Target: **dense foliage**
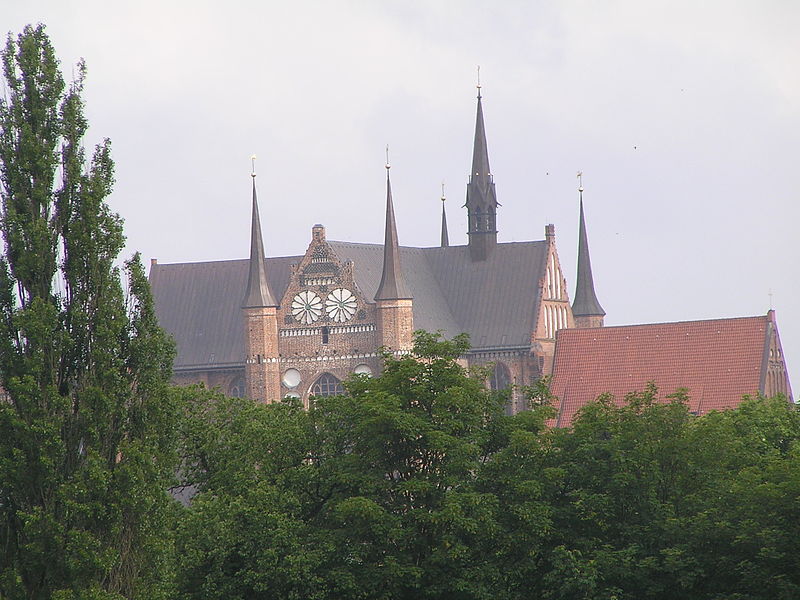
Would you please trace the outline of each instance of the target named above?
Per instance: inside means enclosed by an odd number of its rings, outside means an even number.
[[[470,377],[455,360],[466,348],[463,338],[449,342],[420,333],[414,357],[389,358],[380,378],[351,380],[347,395],[317,399],[308,411],[296,404],[258,405],[245,400],[210,396],[195,407],[186,427],[189,475],[198,492],[179,530],[179,584],[185,598],[545,598],[552,599],[799,598],[800,420],[783,399],[747,399],[738,410],[692,417],[681,394],[661,399],[653,386],[629,397],[623,408],[604,398],[583,410],[572,430],[550,430],[543,425],[551,414],[543,389],[530,390],[532,410],[510,417],[503,414],[504,397],[486,391],[482,376]]]
[[[171,569],[170,515],[175,505],[166,491],[176,469],[175,430],[177,415],[168,386],[173,348],[157,325],[147,282],[137,256],[125,265],[126,287],[114,262],[123,246],[122,223],[104,202],[113,185],[113,164],[108,140],[97,146],[87,163],[82,143],[87,127],[81,95],[84,67],[78,64],[77,79],[67,88],[48,36],[42,27],[28,27],[15,39],[10,36],[2,55],[7,92],[0,102],[0,224],[4,245],[0,263],[0,383],[5,393],[0,403],[0,598],[152,598],[164,596]]]

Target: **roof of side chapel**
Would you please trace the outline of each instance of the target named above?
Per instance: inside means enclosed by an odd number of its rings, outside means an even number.
[[[558,331],[551,390],[557,398],[557,426],[569,426],[578,410],[602,394],[610,393],[620,405],[628,393],[644,390],[649,381],[654,382],[663,396],[685,387],[688,391],[690,410],[699,413],[736,407],[744,394],[755,394],[759,389],[770,321],[768,316],[750,317],[563,330]]]

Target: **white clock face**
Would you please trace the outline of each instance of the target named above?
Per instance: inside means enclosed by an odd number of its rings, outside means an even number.
[[[294,297],[291,303],[291,310],[293,317],[303,324],[311,324],[317,321],[321,317],[323,304],[319,296],[313,292],[305,290],[299,293]]]
[[[349,290],[342,288],[338,288],[331,291],[327,297],[325,303],[325,310],[331,320],[335,322],[343,322],[349,320],[355,314],[357,307],[357,300],[353,293]]]

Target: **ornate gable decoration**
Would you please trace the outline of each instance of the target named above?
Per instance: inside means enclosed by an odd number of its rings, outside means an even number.
[[[299,265],[293,265],[289,283],[281,305],[283,314],[283,326],[311,326],[332,325],[364,321],[366,317],[366,302],[355,284],[352,262],[342,263],[326,240],[324,228],[317,224],[312,230],[312,241]]]

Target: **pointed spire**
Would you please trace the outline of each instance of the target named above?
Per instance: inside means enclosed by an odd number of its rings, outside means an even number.
[[[577,174],[581,181],[579,185],[580,205],[579,240],[577,266],[577,275],[575,297],[572,307],[574,317],[589,316],[602,316],[606,314],[598,301],[594,288],[586,229],[582,196],[583,189],[582,184],[582,173]]]
[[[445,201],[444,182],[442,182],[442,195],[441,199],[442,203],[442,212],[441,235],[441,247],[449,247],[449,240],[447,224],[445,208]]]
[[[467,188],[466,205],[468,216],[468,229],[470,256],[473,261],[482,261],[488,258],[497,242],[496,210],[499,205],[496,198],[495,186],[490,170],[482,104],[480,80],[478,86],[477,109],[473,149],[472,166]]]
[[[488,156],[488,151],[482,106],[482,97],[480,94],[480,86],[477,86],[479,90],[477,108],[476,122],[474,138],[472,168],[470,175],[470,180],[482,184],[485,188],[490,179],[490,170]]]
[[[375,300],[413,299],[405,281],[401,268],[398,239],[396,228],[389,173],[390,165],[388,159],[388,145],[387,148],[387,160],[386,164],[387,174],[387,191],[384,254],[382,277],[375,296]]]
[[[247,308],[273,307],[278,305],[274,298],[268,284],[264,249],[259,216],[255,179],[256,177],[254,164],[255,156],[253,156],[253,170],[252,175],[253,181],[252,204],[251,237],[251,245],[248,281],[242,307]]]

